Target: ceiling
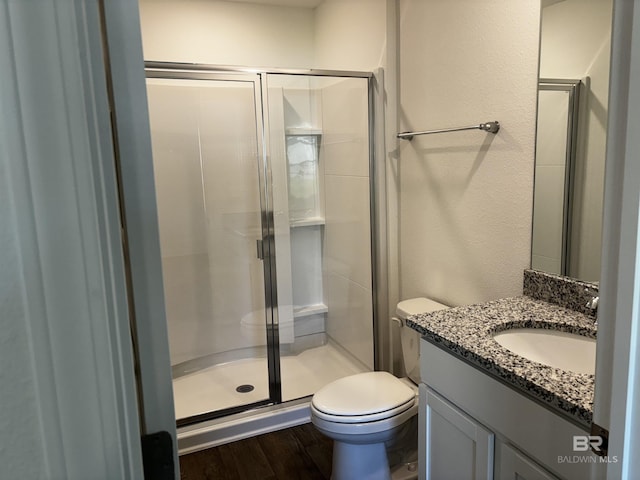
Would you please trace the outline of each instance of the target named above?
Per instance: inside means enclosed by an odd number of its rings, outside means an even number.
[[[321,4],[325,0],[221,0],[224,1],[246,3],[251,3],[264,5],[283,6],[289,7],[310,8],[314,8]],[[140,0],[143,1],[167,1],[165,0]]]
[[[325,0],[225,0],[228,1],[232,1],[248,3],[252,3],[270,5],[286,6],[290,7],[311,8],[315,8]]]

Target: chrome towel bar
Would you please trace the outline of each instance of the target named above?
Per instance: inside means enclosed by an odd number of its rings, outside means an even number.
[[[477,125],[462,127],[441,129],[416,132],[405,132],[397,134],[397,138],[401,139],[412,140],[413,136],[421,135],[450,132],[468,130],[483,130],[489,133],[495,134],[500,130],[500,125],[498,121],[494,121],[492,122],[488,122]]]

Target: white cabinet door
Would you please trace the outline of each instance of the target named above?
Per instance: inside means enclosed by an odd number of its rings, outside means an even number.
[[[420,478],[428,480],[486,480],[493,479],[494,434],[430,389],[424,384],[420,384],[420,424],[421,428],[420,443],[420,463],[421,467]]]
[[[557,480],[557,477],[549,473],[542,467],[530,459],[507,444],[499,443],[499,465],[497,470],[496,480]]]

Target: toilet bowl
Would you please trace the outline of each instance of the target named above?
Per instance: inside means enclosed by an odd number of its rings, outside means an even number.
[[[409,378],[398,378],[387,372],[367,372],[341,378],[325,386],[314,395],[311,404],[311,421],[320,432],[334,440],[332,474],[332,480],[391,480],[391,475],[385,447],[385,443],[391,440],[409,419],[415,416],[418,408],[417,385],[419,381],[419,334],[403,325],[409,315],[443,309],[449,307],[424,297],[399,302],[396,312],[402,323],[402,344],[405,367]]]

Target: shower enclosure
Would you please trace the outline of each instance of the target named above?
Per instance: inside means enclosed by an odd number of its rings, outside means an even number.
[[[177,425],[187,425],[253,408],[309,396],[327,383],[343,376],[374,369],[374,270],[372,238],[371,74],[343,72],[252,72],[204,66],[149,63],[146,68],[165,298],[170,344]]]

